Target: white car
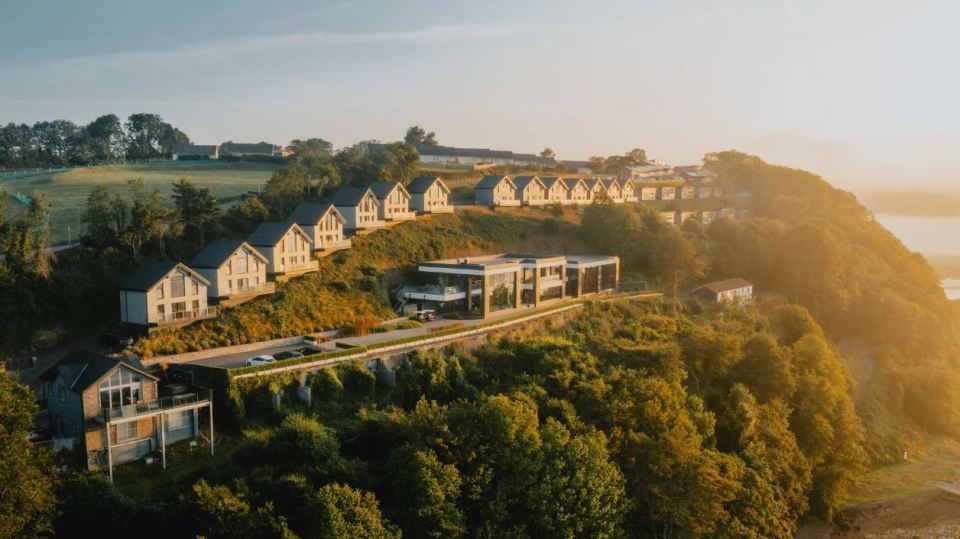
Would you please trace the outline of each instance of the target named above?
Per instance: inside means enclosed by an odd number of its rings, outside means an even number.
[[[269,364],[275,362],[275,357],[268,355],[260,355],[246,360],[246,366],[255,366]]]

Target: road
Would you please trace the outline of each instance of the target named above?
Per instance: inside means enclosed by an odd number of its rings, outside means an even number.
[[[317,345],[325,350],[335,350],[337,343],[343,343],[355,346],[367,346],[398,339],[416,336],[428,336],[431,329],[436,329],[458,322],[462,323],[462,327],[467,328],[492,321],[517,315],[525,310],[535,311],[533,306],[525,306],[518,310],[509,310],[494,314],[482,319],[458,320],[450,320],[441,318],[424,324],[418,328],[395,330],[378,333],[372,333],[362,336],[334,338]],[[281,352],[303,348],[303,344],[266,348],[253,352],[227,354],[191,362],[200,365],[225,368],[235,368],[244,366],[247,359],[258,355],[274,355]],[[557,308],[567,305],[567,303],[556,303]]]

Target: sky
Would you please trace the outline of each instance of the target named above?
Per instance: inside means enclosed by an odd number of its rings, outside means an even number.
[[[414,123],[436,132],[441,144],[535,152],[551,146],[562,160],[622,153],[636,146],[669,163],[695,163],[707,152],[738,148],[770,161],[811,170],[846,188],[960,189],[955,157],[960,153],[960,33],[955,29],[960,3],[953,1],[822,0],[526,1],[390,0],[328,1],[180,0],[150,1],[0,0],[0,124],[65,118],[83,124],[105,113],[155,112],[203,145],[229,140],[285,143],[293,138],[322,137],[341,147],[363,139],[396,140]]]

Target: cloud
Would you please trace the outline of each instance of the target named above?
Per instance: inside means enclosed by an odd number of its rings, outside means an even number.
[[[108,66],[121,67],[173,66],[187,62],[211,62],[263,53],[310,50],[323,48],[375,44],[416,44],[445,43],[486,39],[516,35],[543,34],[549,32],[574,30],[553,24],[533,22],[507,23],[494,23],[435,26],[411,30],[375,32],[310,32],[209,40],[166,49],[123,52],[61,58],[38,63],[11,66],[33,70],[42,67],[52,69],[91,67],[101,69]]]

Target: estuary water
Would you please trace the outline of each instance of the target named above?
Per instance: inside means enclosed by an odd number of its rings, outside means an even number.
[[[887,214],[875,214],[876,220],[893,233],[910,249],[921,253],[960,256],[960,217],[918,217]],[[944,280],[942,282],[947,297],[951,299],[960,299],[960,274]]]

